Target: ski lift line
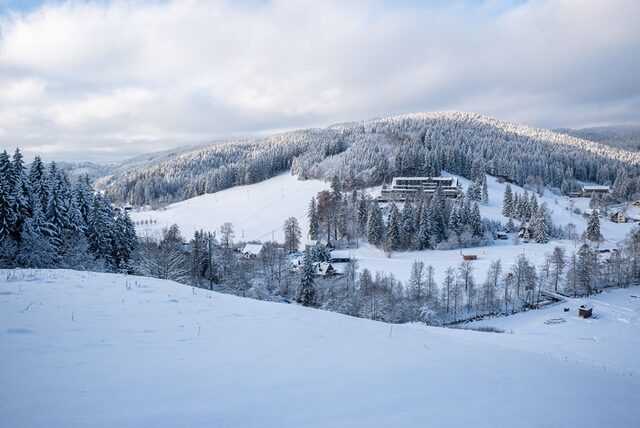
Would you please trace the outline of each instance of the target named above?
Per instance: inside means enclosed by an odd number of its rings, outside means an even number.
[[[262,239],[270,234],[272,234],[276,231],[280,231],[284,230],[284,225],[281,226],[269,232],[267,232],[259,236],[257,240],[261,241]],[[295,216],[296,220],[301,220],[305,215],[304,213],[300,215],[296,217]]]

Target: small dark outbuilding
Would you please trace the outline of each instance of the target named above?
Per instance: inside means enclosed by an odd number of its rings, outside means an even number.
[[[588,318],[592,317],[592,312],[593,308],[588,308],[584,305],[581,305],[579,308],[579,316],[584,318]]]

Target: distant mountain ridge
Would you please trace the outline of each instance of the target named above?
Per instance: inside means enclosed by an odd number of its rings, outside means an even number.
[[[632,151],[640,151],[640,125],[627,124],[627,125],[602,126],[577,129],[561,128],[553,131],[587,140],[601,143],[610,146]]]
[[[635,192],[640,153],[554,131],[506,122],[472,113],[450,111],[411,114],[332,125],[326,128],[305,129],[276,134],[266,138],[205,144],[140,156],[120,163],[96,181],[96,186],[104,189],[117,201],[140,205],[158,202],[171,202],[239,185],[255,183],[289,170],[305,178],[327,179],[338,175],[346,188],[356,188],[383,183],[395,175],[417,174],[434,175],[443,170],[469,177],[481,171],[510,179],[521,185],[533,180],[567,191],[577,186],[577,180],[613,184],[620,169],[624,169],[632,182],[628,191]]]

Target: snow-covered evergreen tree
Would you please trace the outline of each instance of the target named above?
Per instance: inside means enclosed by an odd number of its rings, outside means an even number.
[[[362,193],[360,198],[357,203],[357,222],[360,234],[365,234],[367,229],[368,217],[368,205],[366,197],[364,193]]]
[[[550,226],[548,223],[548,214],[545,202],[538,209],[533,217],[531,226],[532,228],[533,237],[536,243],[547,243],[549,238]]]
[[[383,242],[384,238],[384,225],[380,208],[376,202],[370,204],[368,217],[367,230],[367,241],[373,245],[379,245]]]
[[[314,275],[315,277],[314,267],[311,254],[309,249],[306,249],[304,255],[301,268],[301,272],[300,285],[298,293],[298,302],[305,306],[314,306],[315,302],[315,298]]]
[[[401,233],[403,240],[403,246],[406,248],[412,248],[414,244],[415,236],[417,229],[417,221],[419,218],[419,213],[417,213],[414,203],[410,200],[405,202],[402,212],[401,221],[402,222],[401,229]]]
[[[482,236],[484,232],[484,227],[483,229],[482,221],[478,204],[474,202],[469,221],[469,225],[471,229],[474,236]]]
[[[398,211],[397,206],[393,203],[390,204],[387,226],[387,237],[389,248],[392,250],[396,250],[400,248],[402,243],[402,237],[400,227],[400,215]]]
[[[307,215],[309,223],[309,238],[313,240],[318,240],[319,224],[318,217],[315,198],[312,198],[310,202]]]
[[[419,250],[430,248],[431,242],[430,215],[429,202],[425,199],[419,208],[418,231],[417,229],[416,245]]]
[[[483,205],[488,205],[489,201],[489,195],[487,177],[484,173],[482,176],[482,183],[481,198]]]
[[[14,202],[12,196],[12,190],[11,186],[13,173],[10,161],[6,151],[3,151],[0,155],[0,240],[13,240],[11,234],[14,228],[16,217],[14,210]]]
[[[587,227],[585,234],[585,238],[593,242],[600,242],[603,238],[600,230],[600,226],[599,213],[597,209],[594,209],[588,218]]]

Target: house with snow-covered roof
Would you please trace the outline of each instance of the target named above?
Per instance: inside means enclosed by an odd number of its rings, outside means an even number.
[[[610,191],[610,187],[602,185],[583,185],[581,188],[581,195],[584,197],[591,197],[592,195],[599,196],[607,195]]]
[[[249,258],[255,258],[259,257],[264,249],[264,245],[260,244],[246,244],[241,253],[244,257]]]
[[[330,252],[330,258],[332,263],[348,263],[351,259],[351,257],[349,251],[343,250],[334,250]]]
[[[333,276],[338,274],[339,272],[335,269],[331,263],[327,262],[317,262],[315,265],[315,271],[316,275],[325,277],[328,276]]]
[[[619,210],[615,212],[610,216],[610,220],[615,223],[625,223],[629,220],[628,219],[624,212],[623,212]]]

